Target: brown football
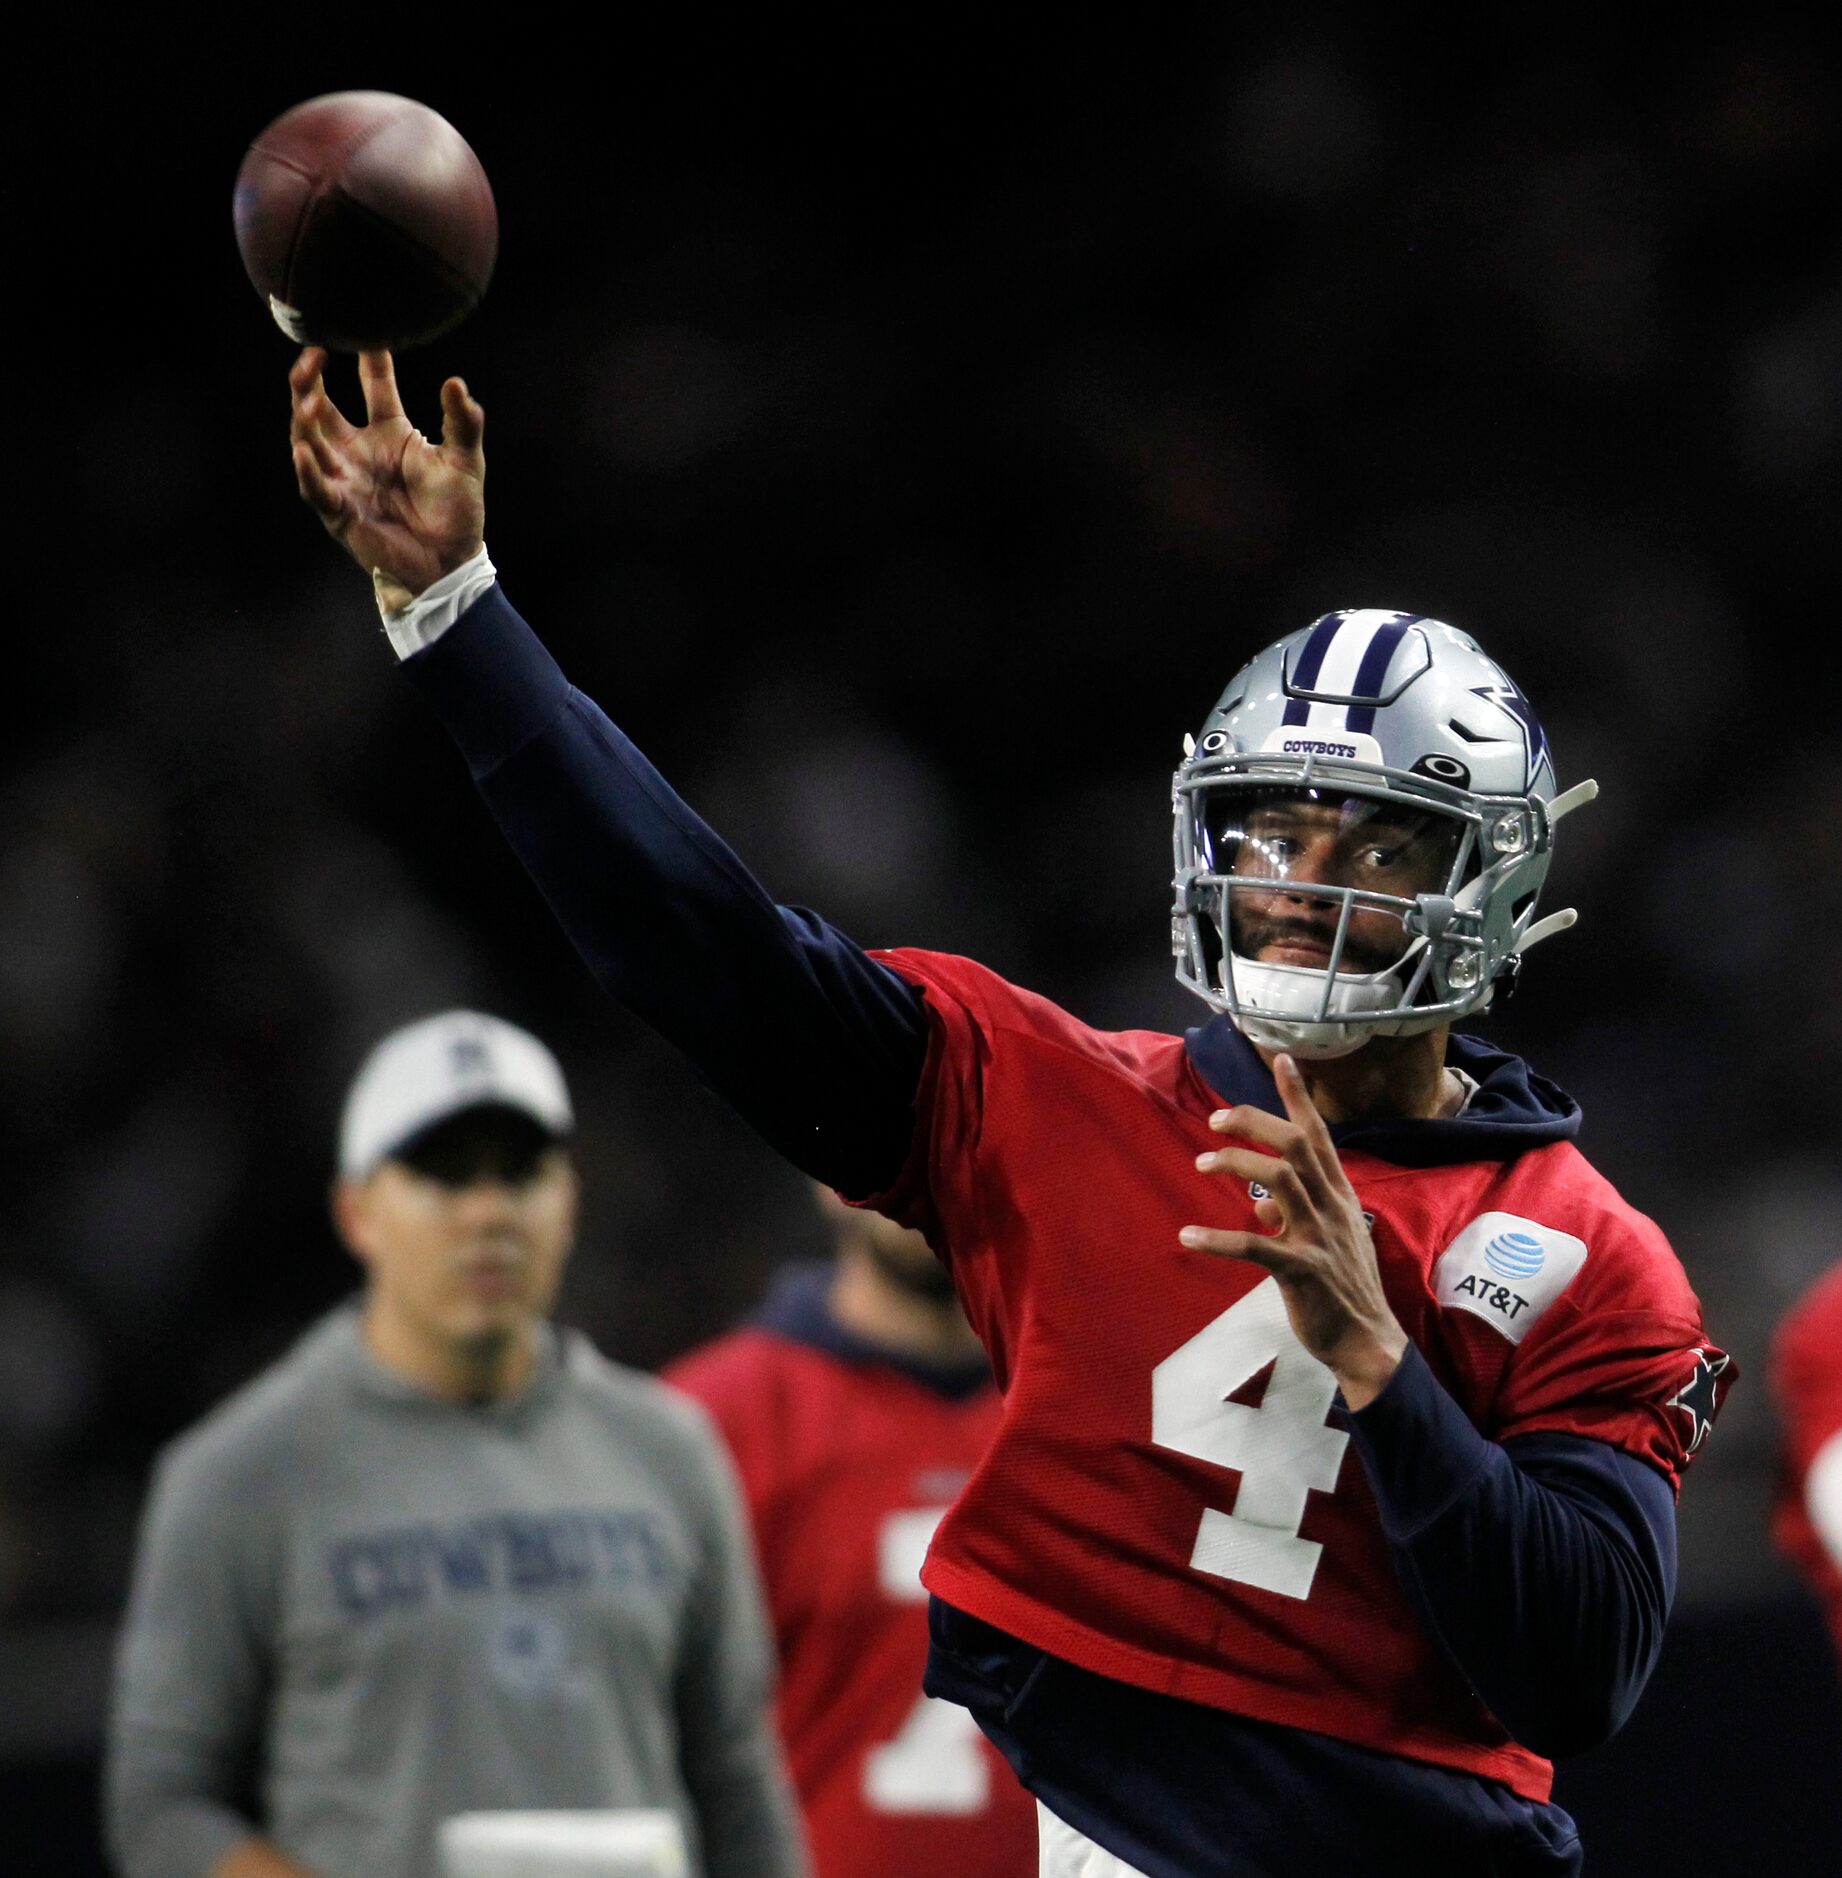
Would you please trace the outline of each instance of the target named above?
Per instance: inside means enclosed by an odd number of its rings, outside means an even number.
[[[450,328],[477,305],[490,279],[497,253],[497,212],[487,176],[470,146],[440,114],[411,99],[383,92],[351,91],[316,97],[283,113],[253,140],[238,172],[232,209],[244,268],[291,340],[350,351],[380,347],[401,350],[426,342]]]

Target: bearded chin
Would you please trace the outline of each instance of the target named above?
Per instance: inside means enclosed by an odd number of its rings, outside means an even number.
[[[870,1255],[878,1270],[900,1289],[915,1297],[932,1304],[943,1304],[954,1297],[954,1289],[950,1273],[943,1261],[931,1255],[924,1260],[908,1260],[892,1253],[872,1239],[869,1243]]]

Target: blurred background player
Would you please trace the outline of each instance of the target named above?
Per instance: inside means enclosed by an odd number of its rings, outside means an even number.
[[[1781,1472],[1773,1516],[1774,1537],[1820,1600],[1840,1657],[1842,1653],[1842,1264],[1837,1264],[1799,1299],[1780,1325],[1771,1353],[1770,1381],[1781,1421]]]
[[[726,1458],[700,1413],[652,1380],[615,1365],[548,1319],[575,1234],[578,1187],[568,1148],[573,1116],[560,1066],[536,1037],[492,1017],[454,1010],[395,1031],[378,1044],[352,1083],[341,1124],[333,1219],[366,1274],[362,1298],[329,1314],[286,1356],[163,1454],[146,1513],[118,1662],[106,1778],[109,1837],[124,1878],[434,1878],[440,1821],[478,1810],[670,1808],[708,1878],[794,1878],[806,1868],[771,1720],[771,1656],[743,1513]]]
[[[678,1360],[664,1374],[711,1410],[740,1467],[782,1666],[778,1715],[819,1878],[1030,1878],[1038,1855],[1034,1804],[965,1709],[921,1692],[928,1641],[921,1563],[937,1523],[988,1447],[1002,1408],[987,1360],[958,1303],[947,1271],[919,1233],[816,1189],[835,1239],[835,1262],[793,1264],[781,1272],[759,1310],[741,1327]]]

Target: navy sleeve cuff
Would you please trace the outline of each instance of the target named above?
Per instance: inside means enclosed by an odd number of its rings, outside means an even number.
[[[1460,1406],[1436,1378],[1418,1348],[1410,1343],[1394,1376],[1367,1407],[1348,1416],[1350,1427],[1374,1494],[1385,1533],[1392,1543],[1406,1543],[1443,1516],[1467,1491],[1491,1462],[1492,1445],[1471,1423]]]
[[[566,706],[572,690],[562,670],[496,584],[469,608],[435,643],[405,660],[401,669],[432,707],[458,745],[475,779],[483,779],[513,754],[542,734]]]

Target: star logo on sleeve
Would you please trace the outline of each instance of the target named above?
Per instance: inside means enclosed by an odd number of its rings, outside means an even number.
[[[1666,1406],[1682,1410],[1689,1418],[1690,1434],[1685,1446],[1685,1454],[1692,1457],[1706,1439],[1718,1408],[1718,1382],[1733,1360],[1727,1354],[1704,1348],[1696,1352],[1695,1367],[1688,1379]]]

